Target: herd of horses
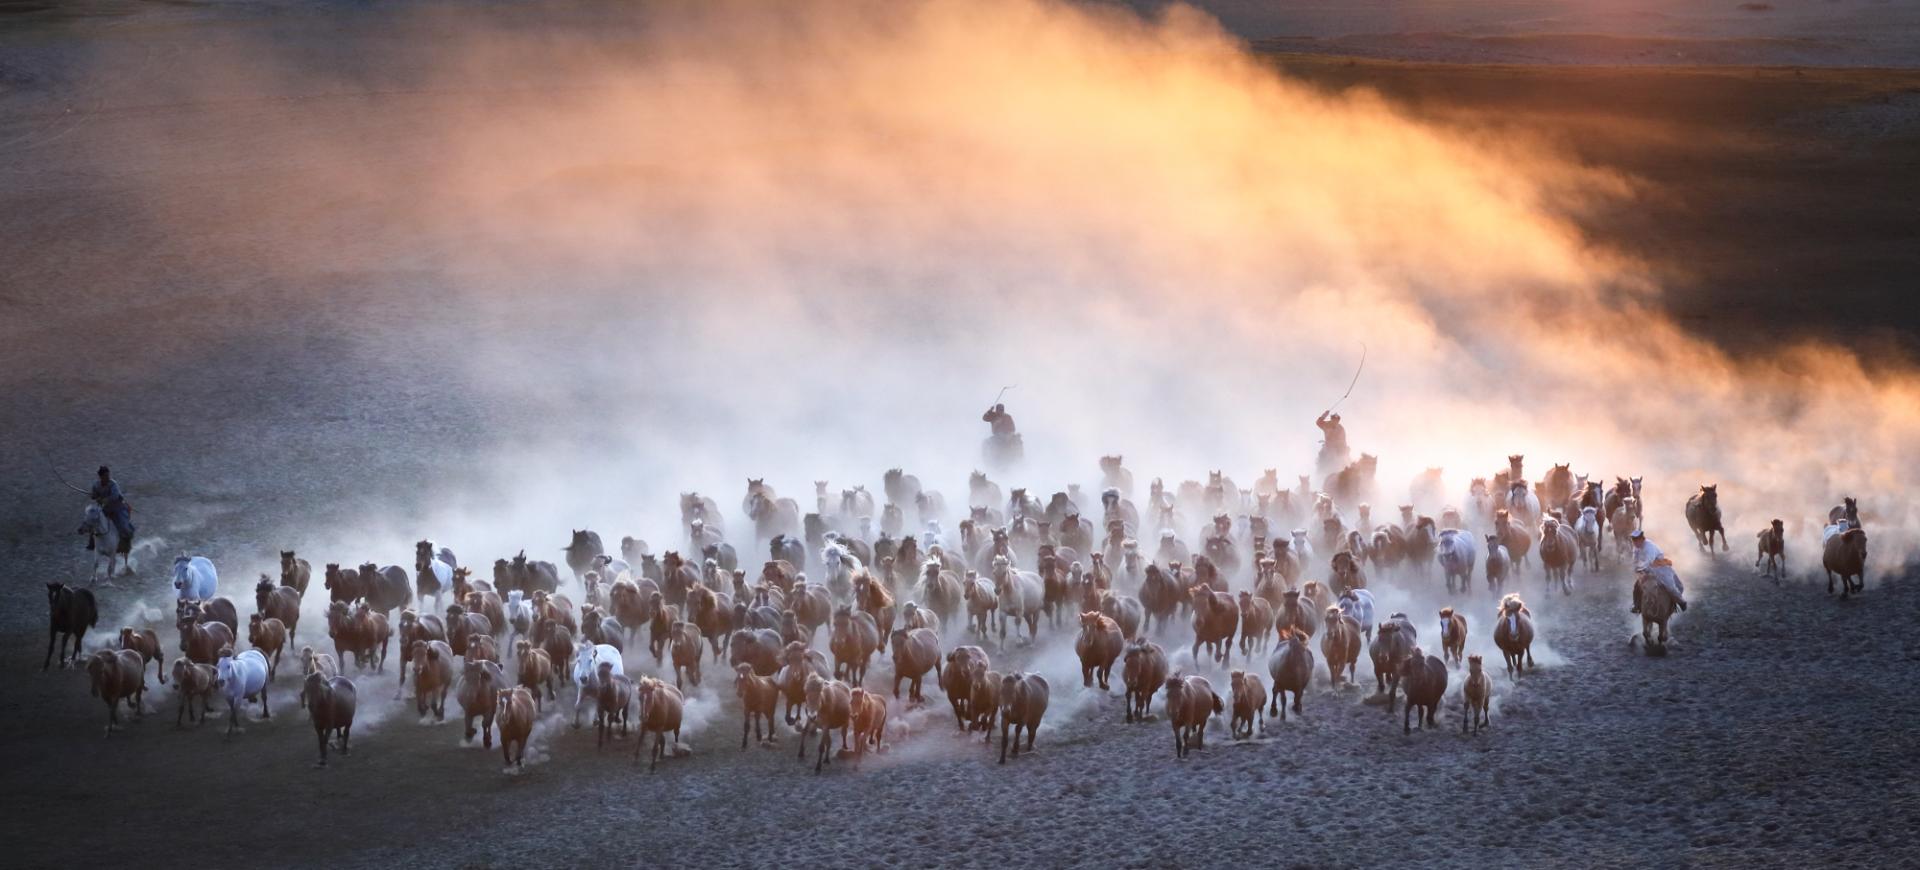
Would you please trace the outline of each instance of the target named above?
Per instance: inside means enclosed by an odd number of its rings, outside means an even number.
[[[1303,696],[1319,673],[1333,686],[1354,683],[1363,653],[1389,713],[1403,704],[1403,733],[1433,726],[1453,672],[1463,668],[1461,730],[1485,728],[1493,685],[1479,655],[1466,655],[1467,601],[1481,582],[1493,601],[1491,637],[1512,680],[1533,666],[1534,621],[1514,584],[1537,564],[1547,592],[1572,593],[1575,571],[1600,572],[1605,556],[1626,560],[1642,520],[1641,479],[1618,477],[1610,487],[1558,465],[1531,483],[1517,455],[1498,473],[1472,480],[1461,505],[1444,504],[1437,468],[1416,478],[1397,521],[1375,522],[1374,458],[1367,455],[1323,479],[1285,488],[1271,468],[1246,490],[1219,471],[1170,489],[1156,478],[1140,503],[1121,457],[1103,457],[1097,496],[1072,486],[1045,499],[972,473],[963,511],[949,516],[946,498],[898,468],[886,471],[881,495],[816,481],[811,511],[752,478],[740,503],[752,547],[768,554],[756,567],[741,560],[716,500],[683,492],[676,547],[659,553],[632,536],[610,551],[592,530],[574,530],[561,566],[519,553],[494,560],[486,577],[431,540],[417,542],[413,566],[311,562],[283,550],[278,577],[260,574],[240,651],[240,608],[219,593],[218,571],[207,557],[182,555],[172,565],[178,647],[171,671],[156,630],[126,626],[113,645],[83,657],[82,636],[99,621],[93,590],[51,583],[48,665],[85,666],[91,691],[108,706],[108,735],[121,727],[120,706],[143,715],[148,663],[177,696],[176,725],[206,717],[214,697],[226,700],[229,737],[254,703],[264,720],[284,656],[298,661],[297,695],[315,730],[319,766],[333,747],[346,754],[360,695],[398,653],[393,698],[403,699],[410,678],[416,713],[442,720],[451,694],[464,720],[463,736],[491,747],[497,734],[506,766],[518,769],[543,706],[571,688],[574,728],[590,709],[600,747],[630,735],[651,766],[680,752],[688,685],[701,686],[704,660],[724,661],[742,712],[742,743],[774,740],[777,714],[822,770],[838,731],[841,754],[858,757],[894,738],[899,710],[922,704],[929,676],[964,733],[1000,734],[1000,761],[1031,750],[1052,696],[1048,677],[1012,665],[1049,636],[1072,640],[1084,687],[1106,692],[1118,668],[1126,722],[1148,720],[1157,694],[1180,758],[1203,746],[1209,722],[1222,715],[1236,738],[1303,712]],[[1847,596],[1862,590],[1866,540],[1853,499],[1830,514],[1823,563]],[[1406,612],[1376,612],[1377,583],[1436,594],[1435,572],[1456,602],[1440,610],[1435,656]],[[1702,551],[1727,547],[1715,485],[1689,497],[1684,513]],[[1642,639],[1664,649],[1674,599],[1643,575]],[[1784,571],[1784,527],[1778,519],[1758,534],[1758,566]],[[890,657],[890,680],[870,676],[874,656]],[[324,620],[301,635],[303,615]]]

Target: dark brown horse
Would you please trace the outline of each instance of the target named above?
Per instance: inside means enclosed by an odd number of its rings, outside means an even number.
[[[49,605],[49,644],[46,659],[43,663],[43,671],[49,669],[53,660],[56,644],[59,648],[61,668],[65,668],[78,663],[85,632],[98,622],[98,608],[91,590],[72,587],[57,583],[46,583]],[[69,654],[66,642],[70,637],[72,649]]]

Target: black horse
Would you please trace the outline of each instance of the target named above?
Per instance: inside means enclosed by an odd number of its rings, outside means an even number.
[[[63,668],[68,666],[70,660],[77,663],[85,631],[97,624],[98,616],[97,602],[89,589],[78,589],[58,583],[47,583],[50,612],[49,647],[42,671],[49,669],[57,642],[60,650],[60,662]],[[70,658],[63,635],[72,639],[72,652]]]

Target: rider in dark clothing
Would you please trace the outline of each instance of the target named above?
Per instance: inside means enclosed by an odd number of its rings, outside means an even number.
[[[1346,434],[1339,415],[1329,412],[1325,412],[1317,419],[1316,424],[1323,432],[1324,444],[1324,449],[1330,453],[1347,454],[1348,448]]]
[[[111,478],[109,466],[101,466],[98,470],[98,479],[91,489],[89,494],[93,501],[100,505],[107,518],[115,525],[123,545],[131,540],[135,531],[130,516],[131,510],[118,483]]]
[[[992,436],[1010,436],[1016,433],[1015,423],[1010,414],[1005,411],[1004,404],[996,404],[982,416],[983,421],[991,423]]]

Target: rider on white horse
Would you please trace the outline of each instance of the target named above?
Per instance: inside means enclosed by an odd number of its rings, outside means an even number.
[[[101,466],[98,470],[98,480],[90,490],[89,495],[95,503],[100,505],[108,520],[112,522],[119,534],[122,549],[129,547],[135,530],[130,517],[131,510],[118,483],[111,478],[109,466]],[[94,545],[89,541],[89,550]]]
[[[1643,530],[1636,530],[1631,534],[1635,577],[1651,575],[1671,592],[1682,612],[1687,609],[1683,583],[1672,568],[1673,562],[1665,557],[1661,549],[1647,538]],[[1641,613],[1641,590],[1637,581],[1633,589],[1633,605],[1631,613]]]

